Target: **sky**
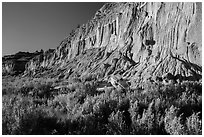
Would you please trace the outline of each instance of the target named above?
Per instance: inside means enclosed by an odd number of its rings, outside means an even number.
[[[7,55],[14,54],[20,51],[29,52],[35,52],[36,50],[40,51],[41,49],[45,50],[52,49],[56,48],[64,38],[68,36],[70,32],[74,29],[79,25],[81,25],[85,23],[89,20],[95,15],[96,11],[102,7],[104,3],[98,2],[78,2],[74,3],[72,2],[51,2],[53,3],[47,2],[15,2],[3,2],[2,5],[2,56]]]

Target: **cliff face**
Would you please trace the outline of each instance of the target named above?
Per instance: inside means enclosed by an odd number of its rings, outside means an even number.
[[[151,3],[110,3],[106,4],[95,14],[94,18],[87,23],[81,26],[74,31],[66,38],[61,42],[57,49],[45,52],[41,55],[37,56],[27,63],[25,74],[38,75],[40,70],[46,71],[51,76],[59,76],[66,79],[73,76],[82,77],[88,74],[96,74],[100,77],[108,76],[112,74],[119,75],[132,80],[143,81],[151,77],[154,79],[161,76],[166,73],[170,73],[174,76],[179,75],[186,78],[190,78],[194,80],[200,79],[202,74],[201,54],[202,54],[202,3],[167,3],[153,2]]]

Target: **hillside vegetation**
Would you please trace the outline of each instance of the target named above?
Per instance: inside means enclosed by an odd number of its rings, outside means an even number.
[[[119,2],[117,3],[108,3],[98,10],[92,19],[89,20],[86,24],[80,25],[75,29],[64,39],[60,43],[56,49],[31,53],[20,52],[14,55],[3,57],[3,61],[2,68],[3,72],[2,87],[2,128],[3,134],[16,135],[42,134],[49,135],[79,134],[108,135],[145,135],[169,135],[198,135],[202,134],[202,40],[202,3],[196,2]]]
[[[103,92],[99,92],[96,90],[98,81],[94,80],[78,82],[74,82],[68,87],[57,89],[52,88],[60,81],[53,79],[33,78],[20,78],[8,77],[3,79],[2,100],[2,131],[4,135],[9,134],[21,135],[36,134],[56,135],[71,134],[111,134],[109,135],[117,134],[121,135],[134,134],[167,134],[176,135],[185,134],[190,135],[197,134],[202,134],[202,86],[201,82],[191,82],[185,81],[179,84],[166,85],[160,84],[154,85],[147,82],[143,89],[118,90],[114,89],[108,89]]]

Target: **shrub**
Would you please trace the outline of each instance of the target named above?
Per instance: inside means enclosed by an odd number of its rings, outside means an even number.
[[[2,117],[3,121],[2,124],[2,128],[3,134],[28,134],[32,133],[33,128],[36,126],[36,119],[38,119],[40,112],[32,101],[33,101],[31,98],[19,96],[13,96],[5,97],[5,95],[3,99],[2,112]]]
[[[171,107],[167,112],[166,110],[166,114],[164,120],[165,124],[165,128],[168,133],[172,135],[181,135],[185,133],[184,131],[184,127],[181,123],[181,119],[180,115],[178,118],[176,115],[178,110],[179,109],[173,106],[171,106]]]
[[[193,113],[189,118],[188,117],[186,122],[187,130],[188,131],[186,131],[188,135],[201,135],[202,133],[202,122],[199,117],[199,115],[198,117],[199,113]]]
[[[150,83],[145,85],[143,89],[133,89],[125,91],[126,95],[115,89],[110,89],[100,93],[96,91],[97,86],[97,81],[92,80],[83,82],[75,82],[71,81],[63,84],[69,84],[65,92],[63,90],[56,92],[53,88],[54,84],[52,79],[47,81],[43,79],[22,79],[18,78],[12,82],[4,82],[2,102],[2,130],[3,134],[53,134],[57,135],[66,134],[130,134],[180,134],[202,134],[202,84],[198,82],[184,82],[180,84],[164,85],[155,85]]]
[[[118,111],[116,113],[114,112],[110,115],[109,122],[107,126],[107,134],[118,135],[123,135],[128,134],[128,130],[125,124],[125,121],[123,120],[123,116],[122,112]]]

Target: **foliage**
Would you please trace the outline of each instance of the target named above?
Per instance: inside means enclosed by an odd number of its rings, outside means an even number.
[[[133,89],[123,92],[115,89],[102,92],[98,92],[96,89],[98,85],[97,80],[92,76],[88,76],[81,82],[73,83],[67,87],[67,89],[58,90],[54,89],[55,84],[56,84],[54,79],[38,79],[18,78],[9,80],[3,79],[2,96],[2,133],[11,135],[14,134],[21,134],[25,135],[32,134],[60,135],[65,134],[92,134],[96,135],[109,134],[113,135],[150,134],[158,135],[161,134],[177,134],[198,135],[202,134],[202,84],[198,82],[184,82],[179,84],[165,85],[157,84],[159,85],[150,84],[146,85],[144,89]]]

